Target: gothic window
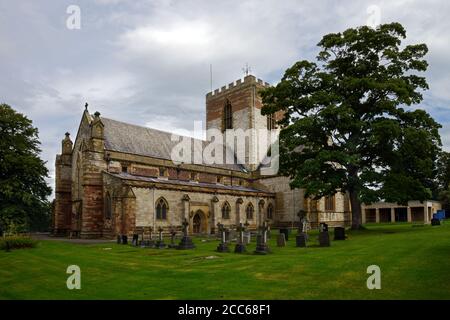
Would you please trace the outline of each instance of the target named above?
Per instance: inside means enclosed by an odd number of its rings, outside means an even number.
[[[252,204],[253,203],[249,203],[246,208],[246,217],[248,220],[252,220],[253,218],[254,208]]]
[[[325,211],[334,211],[335,209],[335,196],[333,195],[331,196],[326,196],[325,199]]]
[[[222,219],[229,219],[230,217],[231,208],[228,202],[225,202],[222,207]]]
[[[167,219],[168,204],[166,200],[162,197],[158,199],[156,203],[156,219],[164,220]]]
[[[105,202],[105,218],[107,219],[111,219],[112,215],[112,201],[110,196],[109,193],[106,193]]]
[[[267,219],[273,219],[273,206],[270,202],[267,208]]]
[[[223,111],[223,130],[221,131],[224,131],[228,129],[232,129],[233,127],[232,107],[232,106],[229,100],[227,100]]]
[[[274,116],[274,114],[268,114],[267,117],[267,130],[271,130],[276,128],[276,122]]]

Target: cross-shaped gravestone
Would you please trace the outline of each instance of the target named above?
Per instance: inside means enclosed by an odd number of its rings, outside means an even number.
[[[267,254],[269,251],[269,249],[267,245],[267,234],[268,226],[266,222],[265,221],[261,227],[260,225],[260,233],[257,238],[257,246],[255,252],[257,254]]]
[[[217,226],[219,232],[221,236],[221,241],[217,249],[218,252],[229,252],[228,244],[226,240],[226,231],[228,231],[224,228],[223,224],[218,223]]]
[[[192,240],[188,235],[188,229],[189,223],[185,217],[184,220],[182,224],[183,228],[183,236],[177,248],[178,249],[182,250],[185,249],[191,249],[195,248],[195,246],[192,241]]]
[[[163,237],[163,228],[160,226],[158,229],[159,237],[158,235],[158,240],[156,244],[156,248],[165,248],[166,245],[164,244]]]
[[[235,253],[241,253],[246,252],[246,244],[245,246],[243,235],[245,230],[246,230],[245,226],[241,223],[240,223],[237,228],[237,232],[239,233],[238,241],[235,247]]]
[[[328,225],[325,223],[320,223],[319,231],[320,229],[319,236],[319,244],[321,247],[325,247],[330,246],[330,239],[328,229]]]

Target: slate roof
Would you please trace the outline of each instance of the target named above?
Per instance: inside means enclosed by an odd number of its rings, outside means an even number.
[[[219,184],[188,181],[184,180],[166,179],[157,178],[132,175],[131,174],[122,172],[117,174],[108,172],[108,174],[120,179],[136,181],[150,182],[171,185],[179,185],[193,187],[198,187],[218,189],[229,190],[243,192],[255,192],[268,194],[273,195],[273,193],[260,189],[241,186],[236,185],[236,186],[223,185]]]
[[[108,150],[146,156],[167,160],[171,160],[171,152],[173,147],[178,144],[181,140],[175,141],[171,140],[172,133],[162,131],[146,127],[126,123],[102,117],[101,120],[104,125],[105,148]],[[203,165],[213,167],[237,171],[246,171],[241,164],[208,164],[204,163]],[[197,151],[202,152],[194,147],[202,145],[203,149],[208,142],[202,140],[191,138],[192,146],[191,152]],[[194,143],[196,140],[198,144]],[[225,155],[225,149],[223,154]]]

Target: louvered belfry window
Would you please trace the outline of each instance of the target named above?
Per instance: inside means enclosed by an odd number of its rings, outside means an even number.
[[[232,129],[233,127],[233,123],[232,106],[229,100],[227,100],[224,107],[223,118],[223,131],[227,130],[228,129]]]

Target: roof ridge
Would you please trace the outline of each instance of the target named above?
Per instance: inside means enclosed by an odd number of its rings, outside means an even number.
[[[105,117],[101,117],[101,119],[105,119],[109,121],[112,121],[128,125],[144,129],[148,129],[151,130],[156,131],[167,134],[172,134],[177,135],[181,137],[185,137],[200,141],[204,142],[208,142],[208,140],[199,139],[197,138],[179,134],[171,132],[158,129],[141,125],[130,123],[118,120]]]

